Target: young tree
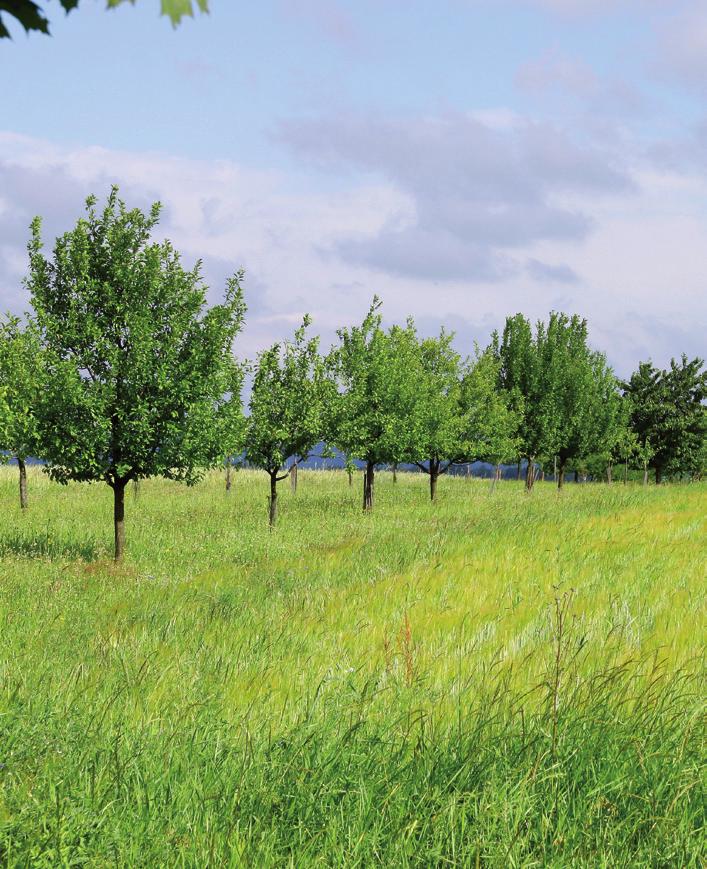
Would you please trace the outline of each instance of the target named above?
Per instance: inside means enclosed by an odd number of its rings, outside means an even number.
[[[271,527],[275,525],[277,514],[277,483],[291,474],[291,469],[282,470],[288,458],[294,457],[295,462],[305,460],[323,436],[326,404],[332,387],[325,377],[324,364],[319,354],[319,341],[317,337],[307,338],[305,334],[311,318],[305,316],[302,326],[295,332],[294,340],[277,343],[259,355],[256,363],[246,433],[245,446],[246,458],[248,462],[266,471],[270,478],[269,523]]]
[[[411,454],[407,458],[429,476],[431,501],[436,499],[438,477],[453,465],[467,460],[467,445],[464,439],[467,428],[467,416],[463,403],[462,381],[466,368],[460,356],[452,347],[453,335],[442,330],[439,337],[425,339],[420,342],[417,363],[417,388],[415,436]]]
[[[363,509],[369,511],[373,509],[375,469],[377,465],[403,462],[416,450],[415,407],[418,400],[417,368],[418,350],[417,338],[411,320],[404,327],[396,326],[385,332],[381,326],[380,301],[376,297],[361,326],[338,330],[339,346],[333,349],[326,361],[340,390],[332,402],[329,420],[329,441],[349,457],[365,461]]]
[[[28,505],[26,459],[30,456],[37,456],[40,451],[37,412],[43,381],[42,356],[36,331],[30,321],[24,328],[17,317],[8,317],[0,323],[0,382],[4,396],[4,424],[0,429],[0,459],[11,455],[18,463],[20,506],[24,511]]]
[[[157,202],[147,216],[137,209],[128,210],[113,187],[103,211],[98,213],[94,196],[87,199],[87,216],[56,241],[51,260],[43,255],[39,217],[33,221],[28,281],[47,366],[39,417],[43,452],[51,477],[59,482],[104,480],[114,492],[115,560],[123,558],[125,540],[124,493],[129,481],[160,475],[193,484],[206,468],[223,460],[222,434],[230,418],[239,412],[241,372],[232,355],[232,343],[243,322],[242,272],[229,279],[224,303],[208,309],[199,263],[190,271],[184,269],[171,243],[150,241],[161,210]]]

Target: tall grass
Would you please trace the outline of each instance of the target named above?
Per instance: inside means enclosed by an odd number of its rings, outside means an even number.
[[[437,505],[428,504],[425,480],[415,475],[379,476],[374,516],[361,515],[359,486],[349,489],[345,472],[302,472],[296,497],[283,487],[280,525],[268,533],[266,476],[241,471],[229,495],[216,473],[191,490],[165,481],[144,482],[127,501],[128,558],[118,569],[111,562],[111,500],[107,486],[55,486],[38,472],[31,474],[29,514],[20,516],[13,468],[0,471],[0,866],[96,866],[704,866],[704,577],[707,487],[570,486],[560,497],[549,484],[527,496],[516,483],[443,479]]]

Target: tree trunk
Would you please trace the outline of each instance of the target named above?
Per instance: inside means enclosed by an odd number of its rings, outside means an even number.
[[[298,466],[297,462],[294,462],[291,467],[290,472],[290,481],[292,494],[296,494],[297,490],[297,482]]]
[[[231,475],[232,471],[232,467],[231,463],[230,458],[226,458],[226,482],[225,484],[226,492],[230,492],[232,484]]]
[[[562,461],[560,461],[556,474],[557,478],[557,485],[559,491],[563,488],[565,480],[565,463]]]
[[[613,481],[613,467],[611,461],[607,466],[607,481],[610,485]]]
[[[353,471],[351,467],[347,467],[348,481],[350,488],[353,484]]]
[[[656,485],[660,485],[662,481],[662,468],[658,466],[656,466],[655,471],[655,481]]]
[[[397,463],[394,463],[392,467],[392,475],[393,483],[397,483]]]
[[[535,480],[535,476],[534,457],[529,457],[526,472],[526,490],[531,492]]]
[[[114,504],[114,560],[120,563],[123,559],[125,547],[125,533],[124,510],[125,482],[117,482],[113,484]]]
[[[628,461],[626,458],[625,462],[624,473],[624,477],[623,482],[625,486],[627,484],[628,476]]]
[[[374,474],[375,476],[374,464],[372,461],[368,461],[364,475],[364,488],[363,507],[364,511],[369,512],[373,510],[374,492]]]
[[[643,484],[645,487],[648,483],[648,467],[646,463],[644,463],[644,471]]]
[[[437,485],[439,474],[439,460],[430,459],[429,463],[430,495],[431,501],[436,501],[437,489]]]
[[[576,470],[574,472],[574,483],[579,483],[579,472],[580,471]]]
[[[269,525],[271,529],[275,525],[277,516],[277,473],[270,473],[270,486],[269,509]]]
[[[19,483],[20,505],[22,510],[26,510],[28,506],[27,477],[24,459],[18,457],[17,461],[19,469]]]

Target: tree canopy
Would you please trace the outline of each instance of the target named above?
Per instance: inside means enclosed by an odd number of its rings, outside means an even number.
[[[372,509],[375,466],[381,464],[396,464],[406,461],[416,451],[415,410],[419,395],[419,386],[416,375],[418,355],[417,337],[411,320],[404,326],[393,325],[389,330],[382,329],[379,300],[375,298],[361,326],[338,329],[339,345],[333,349],[328,359],[329,367],[340,389],[332,404],[329,427],[331,443],[348,456],[365,461],[364,506],[366,510]]]
[[[466,418],[462,401],[463,396],[462,383],[466,365],[452,346],[453,334],[442,330],[438,337],[424,339],[420,342],[417,379],[416,421],[410,459],[430,477],[430,498],[435,501],[438,476],[443,474],[456,462],[464,461],[466,454],[464,439]]]
[[[656,481],[660,482],[664,474],[686,473],[694,476],[702,473],[704,469],[705,442],[707,438],[707,409],[704,403],[707,398],[707,373],[704,369],[704,361],[699,358],[690,359],[683,354],[679,363],[672,359],[668,370],[659,370],[649,362],[641,362],[629,380],[623,383],[624,394],[630,399],[630,424],[637,437],[639,448],[647,464],[655,470]]]
[[[589,348],[586,319],[552,311],[547,323],[537,322],[534,333],[528,320],[520,314],[508,318],[501,339],[495,332],[491,347],[499,362],[499,386],[509,394],[511,405],[521,414],[520,435],[521,453],[528,461],[527,484],[529,489],[533,486],[535,462],[556,456],[559,463],[558,486],[562,487],[566,463],[599,452],[608,452],[614,440],[619,411],[618,384],[603,355]]]
[[[306,315],[301,327],[296,330],[293,341],[280,342],[259,354],[255,368],[245,439],[245,455],[248,462],[266,471],[270,477],[270,526],[275,524],[277,512],[277,483],[288,476],[289,472],[279,473],[289,457],[304,461],[323,437],[326,404],[330,385],[325,377],[324,364],[318,352],[319,337],[307,337],[306,332],[311,320]]]
[[[232,343],[243,322],[242,272],[229,279],[224,303],[206,309],[206,290],[200,275],[200,264],[187,271],[169,241],[159,243],[150,240],[161,210],[157,202],[147,216],[138,209],[128,210],[113,188],[101,213],[93,196],[87,200],[87,217],[79,220],[74,229],[57,239],[51,259],[43,255],[39,219],[33,221],[28,282],[46,362],[46,376],[40,399],[40,438],[49,473],[56,481],[106,481],[115,493],[116,558],[121,558],[124,542],[123,493],[128,481],[158,475],[192,482],[223,456],[222,432],[240,404],[241,371],[232,354]]]

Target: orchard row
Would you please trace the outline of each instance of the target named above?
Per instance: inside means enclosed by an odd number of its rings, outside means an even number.
[[[627,383],[618,381],[604,356],[589,346],[586,320],[556,312],[534,326],[520,313],[507,319],[502,333],[492,333],[488,346],[462,358],[445,330],[432,339],[418,336],[413,320],[384,329],[377,298],[360,325],[339,329],[337,344],[324,355],[306,317],[291,339],[274,344],[249,364],[232,353],[245,316],[241,271],[229,279],[223,303],[209,308],[199,266],[187,271],[170,242],[151,239],[161,211],[156,203],[148,214],[126,207],[113,188],[102,211],[90,197],[85,217],[56,241],[50,256],[44,254],[38,217],[32,224],[27,282],[33,309],[24,321],[7,316],[0,326],[0,451],[18,459],[22,507],[27,505],[25,459],[41,457],[50,476],[57,481],[105,481],[114,491],[115,557],[121,559],[125,545],[124,496],[128,482],[158,475],[194,483],[207,467],[237,458],[267,472],[270,482],[270,524],[277,520],[277,485],[322,442],[365,464],[363,508],[373,509],[375,470],[382,464],[414,463],[429,476],[431,499],[435,499],[438,477],[455,464],[484,460],[495,465],[527,459],[526,487],[532,489],[537,466],[552,462],[561,488],[567,467],[602,466],[610,477],[613,463],[654,469],[657,483],[666,475],[701,476],[707,463],[707,376],[701,359],[674,361],[666,372],[643,362]],[[245,377],[253,376],[247,413],[241,403]]]

